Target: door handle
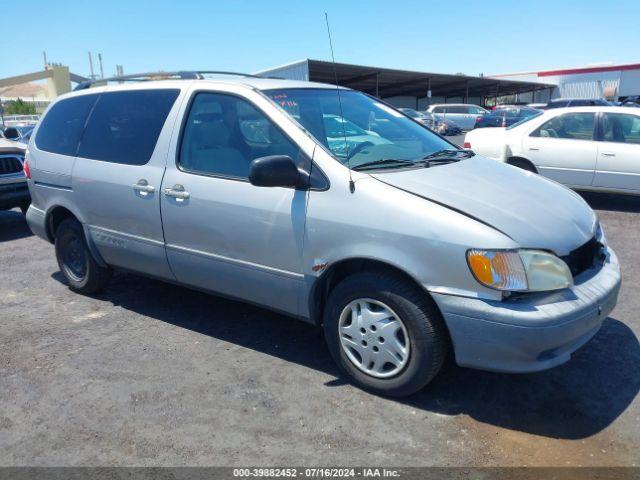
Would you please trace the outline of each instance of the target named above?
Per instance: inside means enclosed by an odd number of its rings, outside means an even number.
[[[146,195],[154,192],[156,188],[148,184],[147,180],[143,179],[142,179],[137,182],[137,183],[133,185],[133,189],[141,194],[141,195],[146,196]]]
[[[172,187],[164,189],[164,194],[169,197],[175,198],[179,201],[185,200],[189,198],[190,196],[189,192],[186,191],[182,185],[177,184]]]
[[[539,151],[539,148],[533,147],[529,147],[529,150],[532,151]]]
[[[615,153],[607,152],[601,152],[602,156],[610,157],[614,157],[616,156]]]

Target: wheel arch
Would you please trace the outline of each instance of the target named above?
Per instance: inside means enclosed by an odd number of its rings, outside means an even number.
[[[68,218],[72,218],[79,219],[68,207],[61,205],[55,205],[47,210],[45,218],[45,229],[48,240],[52,243],[55,243],[55,234],[58,227],[62,221]]]
[[[521,162],[530,165],[534,172],[538,174],[538,170],[535,164],[529,159],[521,155],[512,155],[507,158],[506,163],[513,166],[517,166],[517,163]]]
[[[82,221],[80,217],[67,206],[59,204],[48,209],[45,218],[45,231],[47,238],[52,244],[55,243],[55,233],[61,222],[68,218],[74,218],[80,223],[83,229],[87,245],[96,263],[102,267],[106,267],[107,264],[102,257],[95,244],[86,224]]]
[[[439,309],[431,297],[418,280],[402,268],[382,260],[368,257],[351,257],[342,259],[331,264],[314,283],[309,296],[309,305],[310,319],[314,324],[321,325],[324,308],[329,294],[334,287],[342,280],[351,274],[369,271],[383,271],[392,272],[401,276],[424,292],[425,296],[429,298],[434,304]]]

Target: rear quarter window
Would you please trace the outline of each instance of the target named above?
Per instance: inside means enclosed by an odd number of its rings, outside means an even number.
[[[53,105],[44,117],[38,129],[35,141],[37,148],[43,151],[64,155],[76,156],[78,145],[88,116],[99,95],[81,95],[58,101]]]
[[[179,89],[156,89],[152,90],[138,90],[102,93],[97,101],[88,121],[78,149],[78,157],[130,165],[145,165],[150,159],[167,116],[179,93]]]

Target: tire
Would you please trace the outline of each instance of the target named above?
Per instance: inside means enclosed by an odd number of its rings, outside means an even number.
[[[340,282],[330,293],[324,313],[324,331],[329,350],[335,362],[354,384],[368,391],[387,396],[407,396],[420,390],[435,377],[443,365],[448,349],[448,334],[438,308],[424,291],[401,276],[391,272],[366,272],[352,275]],[[400,347],[404,342],[406,354],[404,366],[400,360],[403,356]],[[394,358],[386,348],[395,346],[398,353]],[[354,322],[348,319],[353,315],[354,304],[357,329],[352,329]],[[393,358],[394,363],[388,362],[380,367],[385,358]],[[367,323],[367,318],[378,319],[373,323]],[[378,326],[371,332],[371,325]]]
[[[532,163],[527,160],[522,159],[518,158],[513,158],[515,159],[512,159],[507,162],[508,164],[536,174],[538,173],[535,167]]]
[[[75,218],[67,218],[61,222],[56,231],[55,242],[56,257],[59,267],[71,290],[84,294],[90,294],[98,292],[104,289],[111,278],[112,270],[98,265],[92,255],[87,245],[82,226]]]

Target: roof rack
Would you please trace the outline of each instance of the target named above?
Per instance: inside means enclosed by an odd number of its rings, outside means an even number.
[[[90,80],[79,83],[74,89],[74,91],[87,89],[96,84],[105,84],[110,82],[145,81],[157,80],[180,79],[204,79],[206,75],[219,75],[236,76],[256,78],[263,78],[258,75],[247,74],[243,73],[225,71],[205,70],[200,71],[187,71],[165,72],[162,71],[145,73],[133,74]]]

